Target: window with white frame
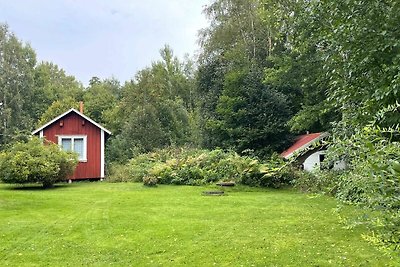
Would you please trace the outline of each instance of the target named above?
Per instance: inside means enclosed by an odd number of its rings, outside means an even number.
[[[83,162],[87,161],[87,136],[79,135],[70,135],[68,136],[58,136],[58,143],[62,150],[67,151],[72,151],[78,154],[78,157],[79,161]]]

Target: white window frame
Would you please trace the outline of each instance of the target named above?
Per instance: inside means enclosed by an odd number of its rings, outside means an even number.
[[[58,135],[58,144],[60,147],[60,149],[64,149],[62,147],[62,139],[70,139],[71,141],[71,151],[73,151],[74,145],[74,140],[77,139],[83,139],[83,157],[79,159],[79,162],[87,162],[87,135]]]

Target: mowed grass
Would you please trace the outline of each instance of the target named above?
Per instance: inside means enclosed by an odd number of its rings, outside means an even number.
[[[26,189],[17,191],[8,185],[0,185],[0,266],[79,266],[88,265],[101,266],[105,265],[126,266],[349,266],[397,266],[397,259],[384,254],[361,238],[362,228],[347,230],[339,221],[338,214],[334,211],[337,204],[333,199],[326,197],[316,197],[287,190],[275,190],[244,188],[230,189],[226,196],[203,196],[201,191],[213,189],[204,187],[166,186],[147,188],[140,184],[124,183],[114,184],[97,182],[66,185],[50,190]],[[352,208],[346,208],[345,213],[352,213]]]

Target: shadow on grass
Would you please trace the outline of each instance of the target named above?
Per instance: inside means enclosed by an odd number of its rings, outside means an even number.
[[[10,185],[2,189],[6,190],[25,191],[44,191],[60,189],[71,186],[67,184],[57,184],[50,187],[44,187],[40,184],[31,184],[27,185]]]

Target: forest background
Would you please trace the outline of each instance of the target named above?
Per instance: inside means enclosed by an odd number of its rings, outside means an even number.
[[[180,146],[184,145],[208,148],[229,148],[241,153],[250,153],[262,157],[269,156],[273,151],[280,152],[289,145],[295,135],[307,132],[329,131],[348,136],[371,122],[378,112],[399,100],[399,32],[396,26],[399,6],[395,1],[383,1],[330,3],[326,1],[234,1],[220,0],[206,6],[204,12],[210,22],[210,27],[200,30],[199,39],[201,52],[196,61],[174,57],[172,48],[167,45],[160,50],[161,59],[135,74],[133,80],[121,82],[113,78],[102,80],[94,76],[87,87],[54,63],[50,62],[37,62],[34,49],[17,38],[4,23],[0,27],[1,70],[0,75],[0,145],[3,146],[28,135],[36,127],[71,107],[75,107],[79,101],[85,101],[85,114],[114,132],[108,142],[108,160],[123,162],[137,154],[168,146]],[[398,122],[398,117],[392,114],[379,121],[381,126],[392,126]]]

